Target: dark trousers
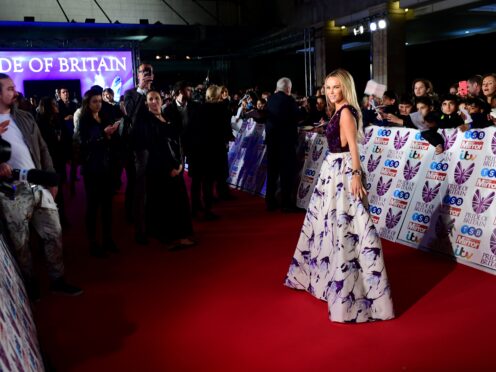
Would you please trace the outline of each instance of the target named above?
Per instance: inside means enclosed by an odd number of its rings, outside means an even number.
[[[150,172],[147,174],[146,187],[147,192],[146,207],[147,231],[153,236],[163,241],[171,241],[178,239],[190,237],[193,233],[188,194],[182,173],[174,178],[160,173],[154,173]]]
[[[202,174],[196,174],[192,177],[191,190],[192,204],[192,208],[193,212],[203,209],[207,212],[211,211],[213,203],[213,187],[215,179],[214,175]]]
[[[133,212],[135,190],[136,178],[136,168],[134,156],[134,152],[129,150],[125,154],[125,159],[124,168],[126,172],[126,178],[125,201],[125,209],[126,219],[129,221],[133,221]]]
[[[112,182],[112,176],[110,172],[106,174],[99,174],[84,172],[84,183],[86,195],[86,204],[87,208],[86,213],[86,224],[87,236],[91,246],[94,248],[97,244],[97,219],[98,211],[100,208],[101,214],[102,240],[104,244],[112,241],[112,199],[113,195]]]
[[[267,176],[266,199],[267,207],[272,208],[278,205],[276,198],[278,180],[280,180],[281,200],[281,207],[286,208],[290,208],[295,206],[294,192],[294,188],[296,173],[296,151],[294,146],[281,143],[267,143]]]

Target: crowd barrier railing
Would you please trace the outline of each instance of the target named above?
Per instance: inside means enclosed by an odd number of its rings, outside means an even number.
[[[362,167],[366,174],[366,183],[371,216],[379,233],[382,238],[417,248],[449,255],[459,262],[496,275],[496,156],[496,127],[462,132],[456,129],[440,130],[445,140],[445,152],[436,156],[433,146],[423,139],[419,131],[404,128],[370,127],[365,129],[365,137],[360,149]],[[307,207],[327,149],[327,143],[322,135],[312,142],[303,172],[304,176],[299,184],[297,205]]]
[[[39,372],[44,370],[43,364],[39,348],[36,329],[31,310],[30,303],[16,265],[10,253],[3,236],[0,231],[0,371],[28,371]]]

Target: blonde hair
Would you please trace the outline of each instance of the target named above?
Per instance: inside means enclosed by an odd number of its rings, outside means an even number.
[[[206,97],[206,102],[219,102],[221,99],[222,87],[220,87],[216,85],[212,85],[207,88],[205,99]]]
[[[364,137],[363,132],[363,122],[362,117],[361,108],[358,102],[355,86],[354,80],[352,76],[349,72],[345,70],[340,68],[335,70],[326,76],[325,80],[326,82],[328,78],[332,77],[336,78],[340,81],[343,97],[357,112],[357,141],[360,143]],[[327,95],[326,96],[326,100],[328,100]],[[327,104],[330,105],[330,102]]]

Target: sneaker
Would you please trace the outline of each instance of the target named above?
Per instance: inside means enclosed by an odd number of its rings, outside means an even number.
[[[66,282],[63,278],[60,278],[53,281],[50,286],[50,289],[52,293],[64,295],[69,296],[77,296],[82,294],[84,292],[81,288],[74,286]]]

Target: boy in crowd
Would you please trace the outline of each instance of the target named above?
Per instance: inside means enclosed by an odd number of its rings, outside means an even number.
[[[433,111],[434,109],[432,100],[426,96],[417,97],[416,104],[417,111],[405,116],[399,117],[388,113],[387,118],[390,122],[401,125],[405,127],[412,128],[420,130],[423,138],[435,147],[436,154],[441,154],[444,150],[444,139],[437,131],[437,125],[438,119]]]

